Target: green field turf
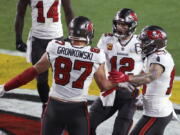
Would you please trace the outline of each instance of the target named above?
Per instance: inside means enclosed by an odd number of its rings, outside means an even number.
[[[180,52],[180,22],[179,12],[180,2],[179,0],[72,0],[72,5],[76,16],[82,15],[90,18],[94,22],[95,26],[95,37],[93,45],[95,46],[100,36],[103,32],[111,32],[112,19],[115,13],[120,9],[125,7],[127,8],[131,8],[135,10],[138,16],[139,20],[139,24],[136,33],[138,33],[145,25],[149,25],[153,24],[162,26],[166,30],[168,34],[168,49],[172,54],[174,58],[176,64],[177,74],[175,75],[180,75],[180,61],[178,57],[178,52]],[[15,50],[15,42],[14,23],[14,19],[16,12],[16,4],[18,0],[1,0],[0,9],[0,44],[1,42],[0,48],[5,49]],[[28,32],[31,25],[30,9],[29,7],[26,16],[25,25],[23,37],[25,41],[27,38]],[[64,15],[62,15],[64,27],[65,35],[67,35],[67,31],[64,19]]]

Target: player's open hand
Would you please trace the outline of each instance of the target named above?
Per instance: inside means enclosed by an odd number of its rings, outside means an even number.
[[[116,83],[127,82],[129,80],[129,76],[124,74],[125,73],[120,72],[116,70],[112,70],[114,71],[109,72],[109,77],[108,78],[111,82]]]

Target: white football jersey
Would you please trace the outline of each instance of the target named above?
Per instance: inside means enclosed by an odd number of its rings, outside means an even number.
[[[169,99],[170,95],[171,97],[171,92],[174,78],[175,74],[174,62],[171,55],[164,49],[165,50],[162,50],[152,54],[146,58],[145,65],[145,72],[148,72],[149,70],[150,65],[154,63],[160,64],[164,69],[164,71],[161,76],[157,79],[146,85],[144,85],[143,90],[143,95],[144,111],[144,115],[150,116],[153,117],[164,117],[169,115],[173,111],[173,107],[171,102]]]
[[[113,70],[114,69],[125,73],[126,74],[131,74],[135,75],[140,74],[143,69],[143,60],[141,54],[139,53],[138,52],[140,48],[139,47],[139,42],[137,39],[137,35],[133,35],[129,41],[124,45],[122,45],[118,38],[114,36],[111,34],[103,34],[99,41],[97,46],[102,49],[103,49],[106,55],[106,64],[107,70],[108,72]],[[101,93],[100,97],[104,106],[113,106],[115,98],[115,92],[117,91],[112,91],[111,94],[107,94],[109,95],[104,97],[101,95],[104,93],[106,93],[106,91]],[[111,93],[108,91],[107,91],[107,93]]]
[[[126,74],[132,74],[136,75],[140,73],[142,70],[143,66],[143,62],[142,57],[140,53],[137,53],[139,40],[138,42],[137,37],[137,35],[133,35],[126,45],[122,45],[118,39],[118,38],[112,35],[108,34],[103,34],[97,45],[99,48],[103,49],[106,55],[106,62],[108,70],[108,71],[112,71],[114,69],[125,73]]]
[[[70,42],[65,42],[54,40],[48,44],[48,45],[46,50],[48,54],[48,58],[52,66],[53,72],[53,80],[52,89],[50,93],[50,96],[68,101],[86,101],[87,99],[88,89],[95,73],[99,67],[100,64],[105,63],[105,55],[103,51],[103,50],[89,46],[74,46],[69,43]]]
[[[52,39],[57,38],[63,36],[63,30],[61,21],[61,17],[60,10],[61,0],[31,0],[32,20],[32,25],[31,32],[32,36],[42,39]]]

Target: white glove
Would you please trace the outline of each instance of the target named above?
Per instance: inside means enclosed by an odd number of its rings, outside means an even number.
[[[127,82],[122,82],[124,83],[118,83],[118,87],[127,89],[129,92],[133,92],[135,89],[135,88],[131,83]]]
[[[143,97],[141,93],[136,99],[137,100],[135,104],[135,105],[140,107],[143,106]]]
[[[0,87],[0,97],[2,97],[6,91],[5,92],[4,85],[3,85],[1,86]]]

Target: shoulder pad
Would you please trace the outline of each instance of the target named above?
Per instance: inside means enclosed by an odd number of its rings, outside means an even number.
[[[95,53],[99,53],[100,51],[100,49],[96,47],[91,47],[90,51]]]
[[[54,42],[60,45],[65,45],[65,41],[59,40],[57,40]]]
[[[166,54],[166,51],[162,50],[157,50],[156,53],[157,55]]]
[[[106,37],[108,36],[112,37],[113,35],[113,33],[104,33],[105,38]]]

